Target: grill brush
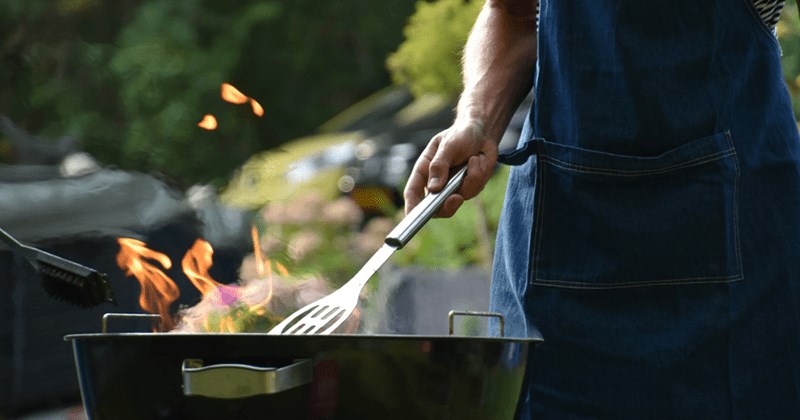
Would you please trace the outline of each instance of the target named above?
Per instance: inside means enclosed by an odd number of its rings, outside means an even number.
[[[28,260],[40,273],[43,288],[50,296],[84,307],[90,307],[105,302],[111,302],[116,304],[113,293],[105,274],[71,261],[21,243],[0,227],[0,240],[5,243],[16,253]]]

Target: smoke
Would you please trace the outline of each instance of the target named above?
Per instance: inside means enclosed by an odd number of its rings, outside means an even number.
[[[197,305],[179,310],[177,316],[179,320],[178,325],[170,332],[181,333],[196,333],[221,332],[240,333],[244,332],[259,333],[266,332],[294,310],[321,298],[330,293],[330,288],[322,278],[307,278],[301,279],[276,276],[247,280],[241,280],[238,284],[222,285],[208,292]]]

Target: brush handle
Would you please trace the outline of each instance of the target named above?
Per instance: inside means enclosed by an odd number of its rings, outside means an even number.
[[[41,251],[31,247],[23,244],[0,227],[0,240],[9,246],[11,249],[25,258],[29,261],[38,269],[38,264],[36,260],[38,255]]]
[[[4,230],[0,227],[0,239],[10,247],[16,249],[22,248],[25,245],[23,245],[15,238],[9,234]]]
[[[424,224],[428,222],[442,206],[447,198],[458,190],[463,182],[467,170],[466,165],[451,176],[446,185],[440,192],[428,194],[389,234],[385,239],[385,243],[398,249],[402,248],[421,228]]]
[[[25,258],[36,268],[40,269],[40,263],[44,263],[57,268],[82,277],[89,276],[94,270],[74,262],[27,245],[23,244],[0,227],[0,239],[13,249],[12,250]]]
[[[83,306],[90,306],[105,302],[116,303],[113,293],[106,279],[106,275],[90,268],[30,246],[24,245],[1,228],[0,229],[0,241],[4,242],[17,254],[25,258],[40,274],[42,278],[42,285],[46,292],[52,296]]]

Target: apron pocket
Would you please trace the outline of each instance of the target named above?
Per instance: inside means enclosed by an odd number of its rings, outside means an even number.
[[[533,235],[533,259],[530,283],[560,287],[592,289],[636,287],[657,285],[731,282],[741,279],[737,213],[738,166],[735,151],[729,132],[723,132],[685,144],[656,157],[625,156],[581,149],[536,139],[537,169],[536,218]]]

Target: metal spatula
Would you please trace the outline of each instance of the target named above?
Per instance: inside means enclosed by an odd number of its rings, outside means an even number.
[[[367,262],[354,277],[337,290],[327,296],[309,304],[293,313],[269,331],[269,334],[329,334],[342,324],[350,315],[356,306],[362,289],[374,274],[396,250],[402,248],[439,209],[447,198],[460,188],[466,173],[466,165],[452,176],[442,191],[427,195],[387,236],[384,244]]]

